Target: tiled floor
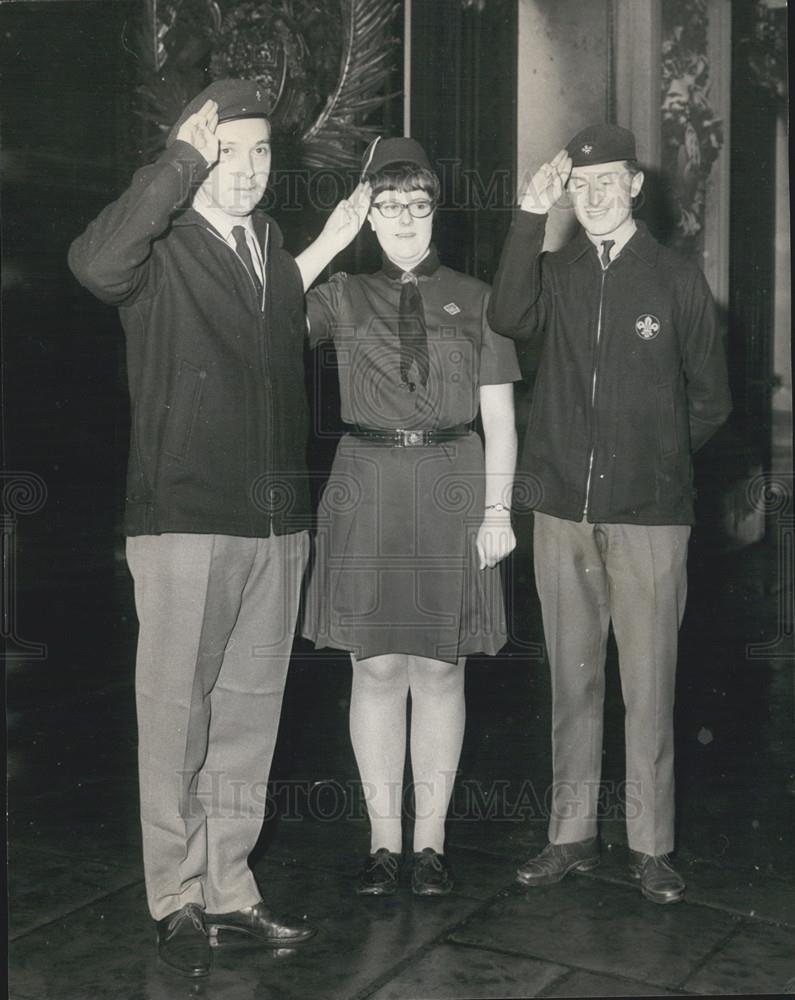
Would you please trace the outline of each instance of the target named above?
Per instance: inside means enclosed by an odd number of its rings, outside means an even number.
[[[532,594],[516,604],[522,625],[506,657],[468,665],[468,729],[447,836],[457,890],[444,900],[416,899],[407,888],[390,899],[360,899],[351,892],[353,875],[367,846],[367,829],[356,792],[356,770],[346,733],[349,668],[344,661],[297,643],[273,773],[275,810],[252,860],[273,908],[310,915],[320,933],[302,948],[278,953],[242,946],[216,949],[212,977],[200,985],[182,982],[157,963],[142,880],[137,809],[132,661],[135,633],[128,580],[122,568],[104,578],[21,590],[19,606],[22,635],[48,644],[46,660],[16,662],[9,677],[11,923],[10,984],[13,1000],[168,1000],[196,996],[220,1000],[449,1000],[456,998],[622,996],[795,992],[795,772],[792,657],[750,657],[747,646],[775,638],[780,619],[773,549],[691,559],[691,590],[682,643],[677,710],[678,864],[689,884],[685,904],[661,908],[645,901],[626,872],[626,836],[608,792],[601,868],[551,887],[524,891],[512,883],[515,866],[545,843],[544,793],[549,781],[549,684],[545,665],[521,646],[541,635]],[[622,770],[622,706],[611,656],[606,710],[605,781],[619,783]]]

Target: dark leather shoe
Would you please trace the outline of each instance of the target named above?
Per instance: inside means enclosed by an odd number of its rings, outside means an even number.
[[[228,934],[241,934],[249,936],[266,945],[278,947],[289,947],[306,941],[316,933],[316,929],[301,920],[278,917],[261,901],[256,904],[239,910],[221,914],[205,913],[205,921],[211,942],[216,946],[220,941],[220,937]]]
[[[356,893],[360,895],[390,895],[396,893],[399,883],[401,856],[383,847],[368,856],[363,867],[359,873]]]
[[[453,889],[454,881],[445,856],[430,848],[426,848],[419,852],[415,853],[411,881],[413,894],[421,896],[439,896],[449,894]]]
[[[646,898],[655,903],[664,904],[678,902],[683,899],[686,887],[683,879],[674,869],[668,855],[654,856],[630,850],[630,871],[633,877],[640,880],[641,891]]]
[[[557,883],[572,871],[586,872],[596,868],[600,862],[598,838],[594,837],[586,840],[563,844],[548,844],[538,855],[530,859],[517,870],[517,881],[524,886],[535,886]]]
[[[211,952],[201,908],[197,904],[189,903],[156,923],[158,954],[161,960],[182,975],[191,978],[208,977],[211,966]]]

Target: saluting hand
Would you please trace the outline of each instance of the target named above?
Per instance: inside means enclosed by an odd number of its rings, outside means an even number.
[[[208,100],[197,112],[187,118],[178,130],[176,138],[190,144],[202,154],[209,165],[215,164],[219,157],[219,141],[215,133],[218,123],[218,104],[214,101]]]
[[[521,210],[537,214],[546,214],[561,198],[570,174],[572,166],[572,159],[563,148],[551,161],[542,165],[533,176],[527,189],[521,198],[520,205]]]
[[[371,196],[371,185],[366,182],[358,184],[349,197],[339,202],[325,224],[322,235],[324,239],[330,241],[334,247],[336,253],[344,249],[357,235],[363,224],[370,206]]]

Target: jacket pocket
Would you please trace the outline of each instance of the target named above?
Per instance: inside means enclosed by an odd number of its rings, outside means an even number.
[[[207,372],[185,361],[181,361],[172,398],[164,442],[164,453],[174,458],[183,459],[188,455],[191,437],[199,410],[203,384]]]
[[[677,438],[674,402],[672,388],[670,384],[656,386],[658,435],[660,455],[664,457],[674,454],[677,450]]]

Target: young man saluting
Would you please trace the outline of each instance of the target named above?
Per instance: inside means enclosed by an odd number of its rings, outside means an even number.
[[[661,904],[682,900],[686,885],[667,857],[674,847],[674,749],[673,716],[678,631],[685,605],[687,545],[695,513],[691,454],[706,442],[731,411],[725,357],[710,293],[699,267],[657,243],[631,212],[643,183],[632,133],[611,124],[587,127],[536,173],[507,238],[487,313],[492,329],[513,339],[540,338],[542,346],[523,458],[524,471],[535,480],[540,498],[535,509],[534,560],[552,680],[553,793],[548,846],[518,870],[518,880],[527,887],[557,882],[573,870],[590,870],[598,864],[597,805],[601,769],[605,651],[610,621],[616,638],[625,708],[627,815],[630,868],[646,898]],[[541,255],[547,216],[567,189],[582,231],[559,252]]]
[[[255,81],[217,80],[186,106],[157,162],[136,172],[130,188],[103,212],[71,246],[69,262],[78,280],[103,301],[118,306],[126,339],[132,427],[124,521],[140,628],[136,667],[140,795],[146,889],[162,960],[187,977],[205,977],[210,969],[209,937],[244,934],[268,946],[290,946],[314,933],[304,922],[278,918],[265,904],[247,861],[260,831],[307,550],[308,493],[305,460],[307,417],[302,356],[305,326],[302,292],[324,265],[355,235],[367,210],[366,198],[339,205],[319,238],[296,262],[283,248],[277,224],[255,209],[267,188],[271,162],[270,128],[262,93]]]

